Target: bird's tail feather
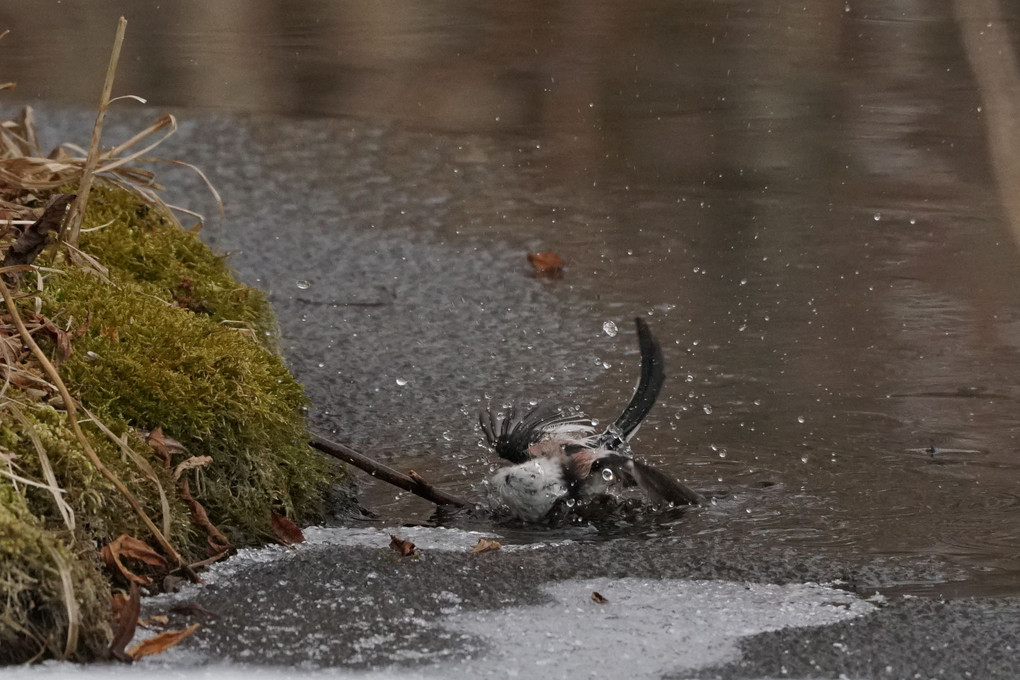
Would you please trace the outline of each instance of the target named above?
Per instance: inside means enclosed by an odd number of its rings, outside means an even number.
[[[648,325],[639,317],[635,319],[641,356],[641,369],[638,385],[628,405],[605,434],[603,444],[611,449],[618,449],[633,437],[641,423],[651,410],[660,392],[665,380],[664,359],[660,344],[652,335]]]

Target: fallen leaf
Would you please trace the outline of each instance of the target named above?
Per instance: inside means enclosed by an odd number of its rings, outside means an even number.
[[[417,557],[420,553],[416,548],[413,542],[403,539],[401,539],[394,535],[391,536],[390,548],[396,551],[402,556],[412,556]]]
[[[148,656],[161,653],[176,645],[196,631],[201,625],[196,623],[183,630],[166,631],[151,638],[146,639],[127,650],[127,654],[135,660]]]
[[[125,578],[134,583],[141,584],[148,584],[152,582],[148,577],[135,574],[124,565],[122,558],[133,559],[149,565],[167,569],[166,560],[146,543],[127,534],[123,534],[112,542],[102,548],[101,553],[102,559],[110,566],[115,566]]]
[[[153,615],[138,621],[138,625],[148,628],[159,625],[160,626],[166,626],[169,622],[169,617],[165,615]]]
[[[607,599],[597,591],[592,591],[591,597],[592,601],[596,603],[601,605],[606,604],[610,601]]]
[[[286,517],[281,515],[273,514],[271,524],[273,530],[280,542],[286,545],[291,545],[304,542],[305,538],[299,527],[292,521]]]
[[[472,548],[472,552],[479,553],[498,550],[501,548],[501,544],[496,540],[484,538],[479,538],[478,543]]]
[[[207,541],[209,545],[210,554],[215,555],[221,554],[231,547],[229,540],[211,523],[204,508],[190,493],[188,478],[179,480],[178,487],[182,496],[191,509],[192,521],[196,524],[206,529],[209,534]]]
[[[178,441],[164,434],[161,427],[157,426],[146,435],[145,440],[148,445],[158,454],[163,458],[165,468],[169,470],[171,466],[171,459],[173,455],[181,454],[186,452],[186,448]]]
[[[42,214],[38,220],[24,229],[14,243],[10,245],[0,266],[6,267],[31,264],[50,241],[50,232],[59,233],[71,201],[75,199],[75,194],[54,194],[49,200]]]
[[[133,639],[138,623],[140,611],[140,593],[137,585],[132,581],[127,598],[120,594],[115,594],[114,601],[119,601],[120,606],[115,610],[116,630],[110,645],[110,655],[121,661],[130,662],[134,659],[125,649],[126,645]]]
[[[174,468],[173,476],[175,481],[179,480],[182,474],[187,470],[196,468],[203,467],[213,462],[213,458],[209,456],[193,456],[183,461]]]
[[[549,251],[528,253],[527,257],[529,262],[535,270],[536,274],[544,276],[554,277],[562,275],[563,268],[566,264],[555,252]]]
[[[124,607],[128,602],[128,595],[121,592],[114,592],[111,596],[111,601],[112,621],[115,626],[119,620],[120,614]]]

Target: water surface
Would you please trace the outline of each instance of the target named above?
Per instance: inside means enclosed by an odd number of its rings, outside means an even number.
[[[158,107],[177,107],[185,125],[175,149],[223,185],[228,217],[205,227],[208,241],[233,252],[241,274],[269,289],[278,307],[291,363],[309,389],[317,427],[459,493],[480,494],[488,466],[473,422],[479,405],[515,400],[563,400],[610,420],[628,399],[638,366],[631,317],[645,316],[664,345],[670,381],[635,445],[639,452],[697,488],[729,493],[719,504],[656,531],[724,534],[744,551],[778,543],[813,553],[935,556],[960,568],[944,582],[904,584],[909,589],[950,595],[1020,591],[1020,460],[1017,453],[1020,383],[1020,281],[1017,147],[1017,9],[995,3],[793,2],[481,3],[39,2],[0,8],[0,24],[13,30],[0,44],[0,80],[19,81],[8,102],[31,102],[42,120],[53,107],[88,106],[97,96],[116,16],[126,12],[130,24],[116,92],[142,94]],[[428,505],[369,484],[362,500],[386,518],[426,519]],[[560,280],[531,279],[525,253],[539,249],[557,251],[569,264]],[[51,137],[69,129],[87,140],[87,114],[50,114]],[[201,203],[197,181],[180,178],[180,202]],[[606,320],[620,326],[614,338],[601,331]]]

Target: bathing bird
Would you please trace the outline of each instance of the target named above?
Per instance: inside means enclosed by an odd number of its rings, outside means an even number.
[[[529,522],[538,522],[558,516],[558,510],[614,494],[618,490],[636,488],[651,504],[671,506],[696,505],[704,501],[699,494],[631,454],[629,443],[654,404],[665,381],[663,353],[644,319],[636,318],[636,325],[641,357],[640,378],[633,397],[620,415],[601,433],[586,415],[547,405],[539,405],[522,415],[514,408],[500,420],[491,409],[480,411],[479,422],[489,448],[510,464],[497,470],[490,481],[496,497],[516,518]]]

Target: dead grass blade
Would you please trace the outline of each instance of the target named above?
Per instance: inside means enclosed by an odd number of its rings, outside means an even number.
[[[163,521],[163,533],[168,536],[171,532],[171,511],[167,495],[158,477],[147,460],[132,448],[122,439],[118,437],[86,408],[82,406],[82,410],[88,417],[88,421],[95,425],[104,435],[118,446],[121,450],[155,485],[159,494]]]
[[[116,158],[108,163],[96,169],[96,173],[108,173],[133,161],[139,159],[147,153],[158,146],[177,131],[176,118],[171,114],[163,114],[156,122],[121,144],[102,154],[101,159]],[[156,141],[141,149],[124,156],[118,156],[140,141],[169,126],[169,131]]]
[[[123,16],[118,19],[117,29],[102,92],[88,153],[77,192],[77,198],[72,206],[65,233],[65,241],[76,246],[95,171],[99,162],[102,128],[110,102],[113,84],[127,23]]]
[[[62,489],[57,481],[46,451],[32,423],[12,401],[4,405],[10,413],[19,421],[30,439],[35,449],[47,484],[44,488],[50,491],[59,512],[70,532],[75,530],[75,518],[73,510],[63,497],[66,492]]]
[[[75,595],[70,568],[67,563],[55,548],[47,546],[55,562],[61,579],[62,593],[68,618],[68,627],[62,659],[68,659],[77,649],[80,626],[80,614]]]

